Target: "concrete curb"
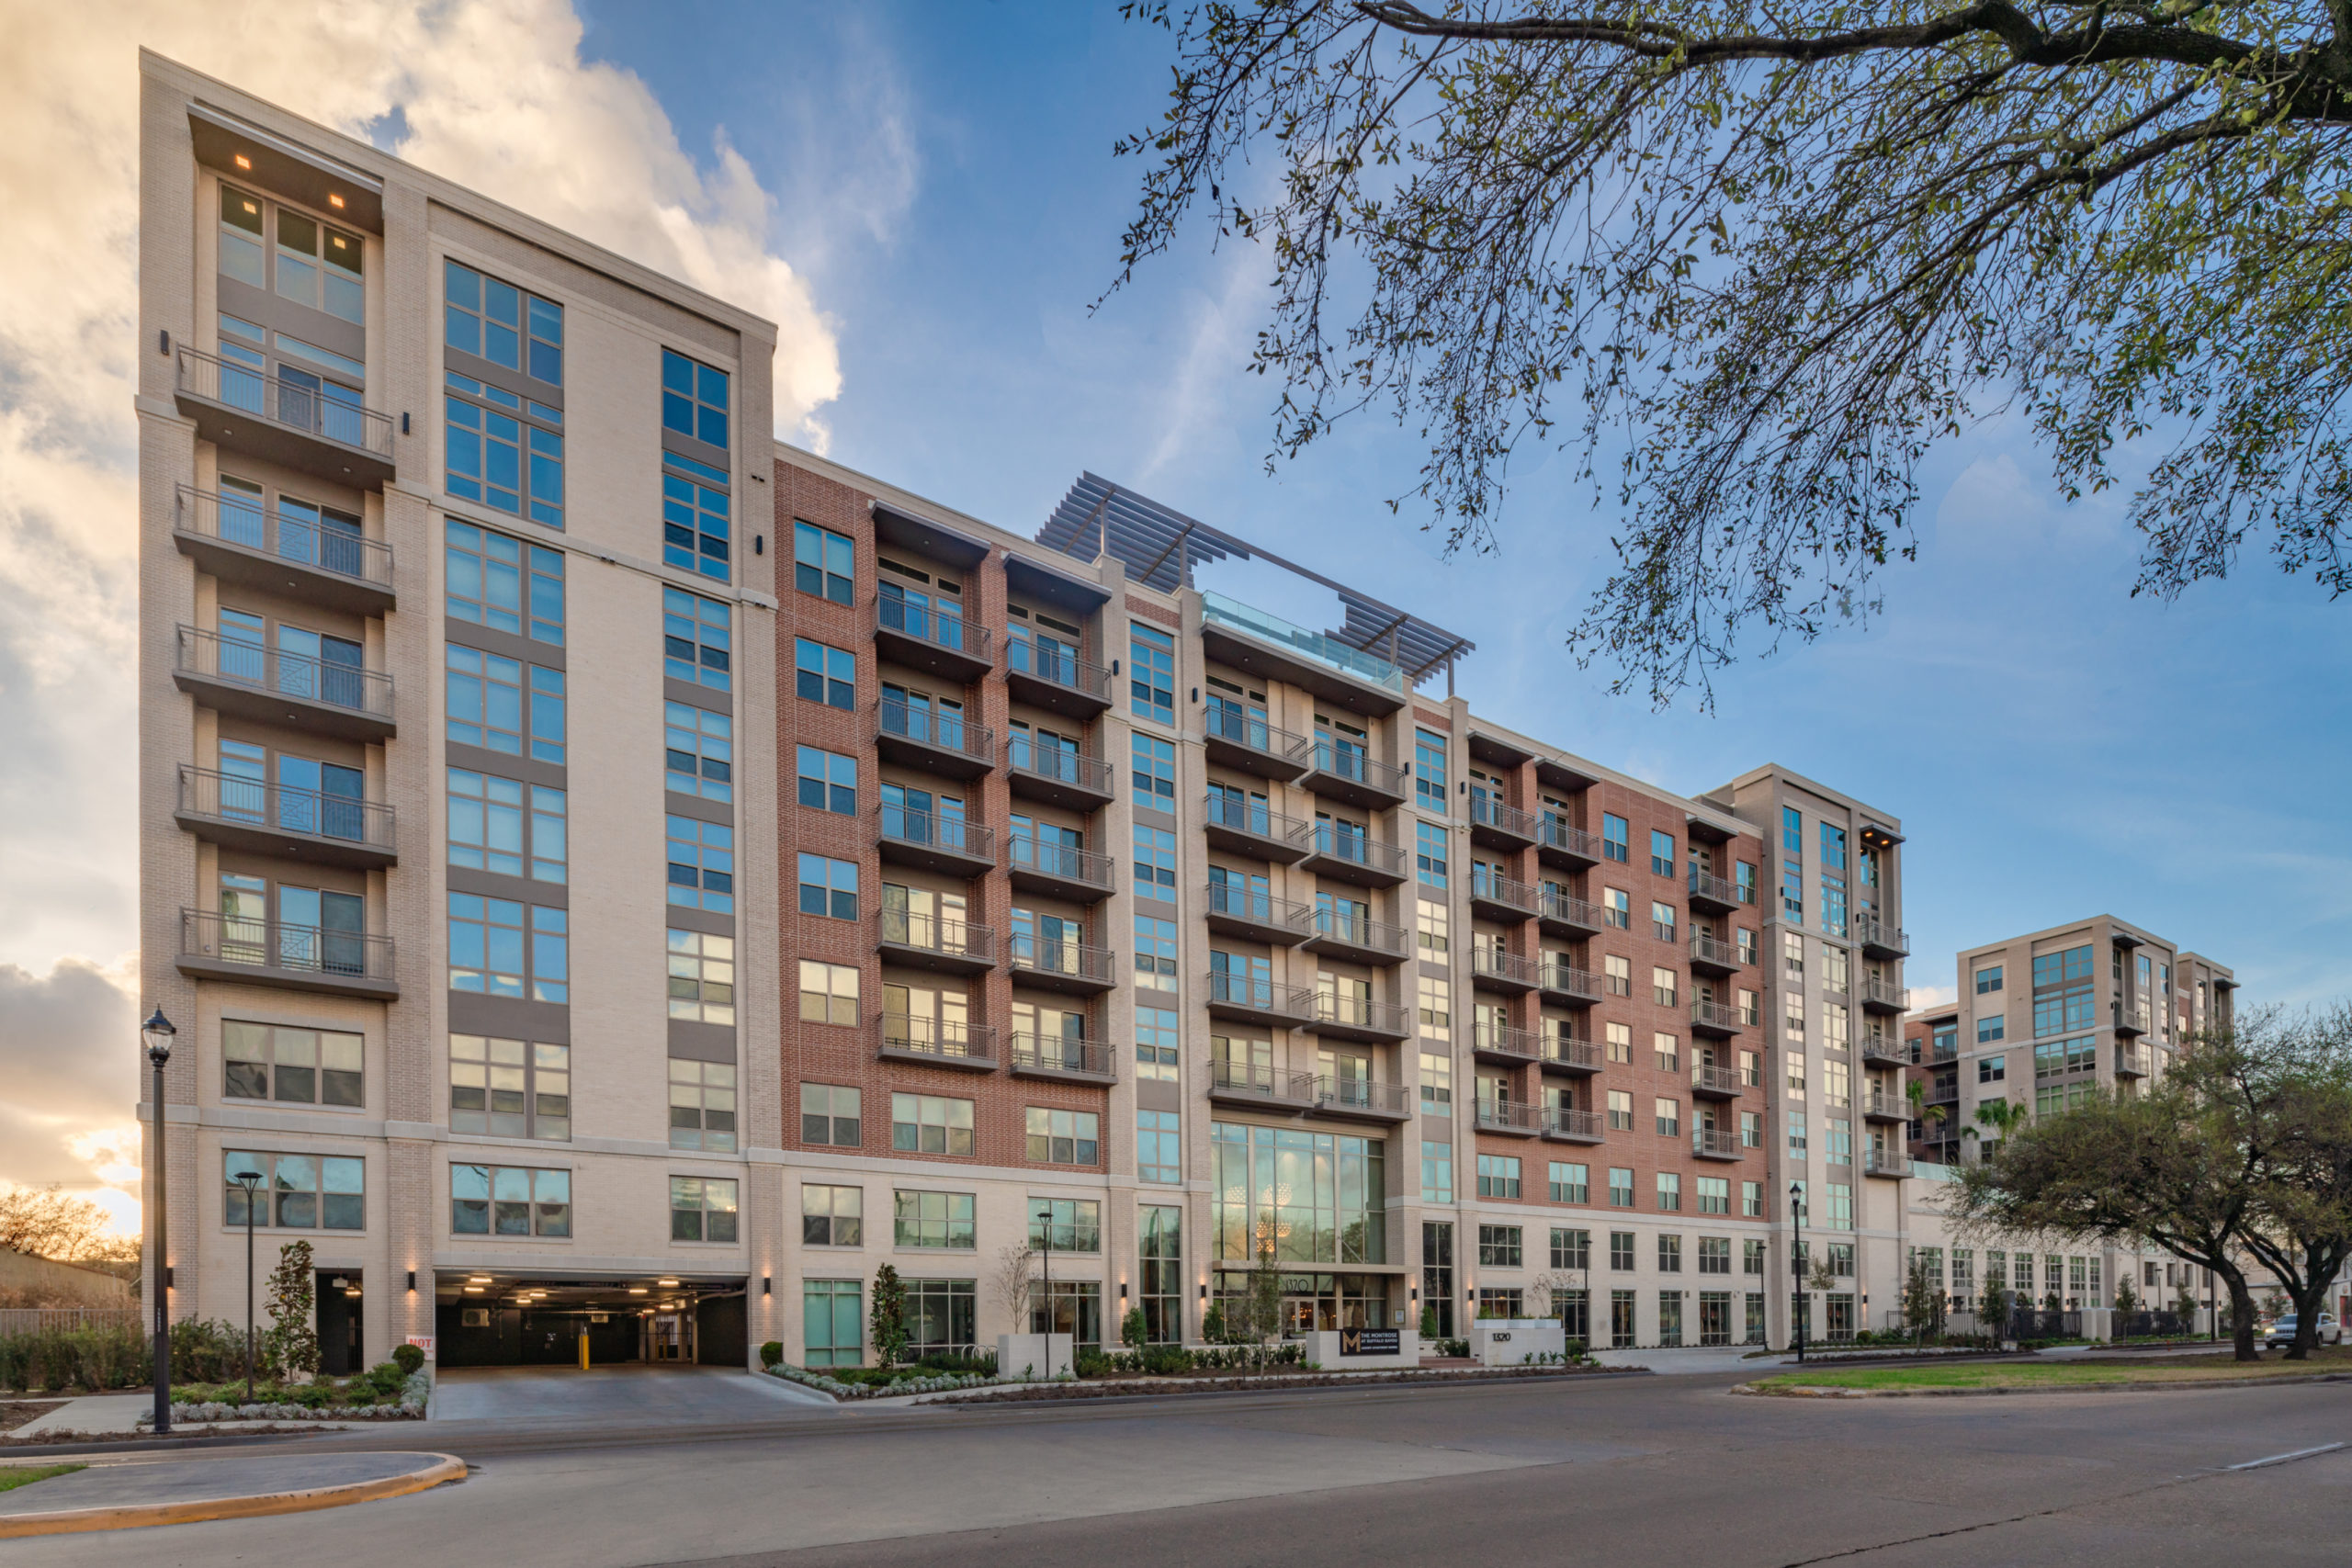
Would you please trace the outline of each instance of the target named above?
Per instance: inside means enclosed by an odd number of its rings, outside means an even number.
[[[1844,1399],[1928,1397],[1973,1397],[2072,1393],[2112,1393],[2312,1384],[2352,1381],[2350,1372],[2224,1379],[2177,1380],[2050,1385],[2042,1387],[1973,1388],[1937,1387],[1909,1389],[1850,1389],[1829,1387],[1766,1387],[1754,1383],[1735,1384],[1727,1393],[1765,1397]]]
[[[419,1454],[435,1462],[401,1475],[272,1493],[150,1504],[92,1507],[39,1513],[0,1513],[0,1539],[114,1529],[311,1511],[411,1494],[465,1478],[465,1461],[446,1454]]]
[[[1430,1378],[1387,1382],[1336,1381],[1281,1388],[1260,1388],[1245,1385],[1202,1388],[1169,1388],[1113,1394],[1078,1393],[1035,1399],[993,1399],[983,1390],[918,1396],[894,1407],[899,1409],[947,1407],[1008,1409],[1062,1404],[1104,1405],[1153,1404],[1174,1399],[1208,1399],[1297,1394],[1317,1395],[1336,1392],[1374,1392],[1385,1393],[1416,1389],[1461,1389],[1530,1383],[1554,1384],[1602,1382],[1657,1375],[1648,1368],[1630,1367],[1598,1372],[1569,1372],[1507,1377]],[[1068,1386],[1032,1383],[1007,1387]]]

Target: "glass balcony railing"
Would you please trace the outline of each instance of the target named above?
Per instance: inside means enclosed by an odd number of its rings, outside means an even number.
[[[1319,633],[1311,632],[1283,618],[1210,592],[1202,592],[1204,620],[1229,626],[1250,636],[1321,662],[1351,678],[1402,695],[1407,688],[1403,671],[1395,665]]]

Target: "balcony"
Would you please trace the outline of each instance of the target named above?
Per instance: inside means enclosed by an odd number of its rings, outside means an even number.
[[[1862,1161],[1865,1177],[1900,1179],[1912,1175],[1910,1156],[1894,1151],[1871,1148],[1863,1152]]]
[[[1923,1104],[1927,1106],[1944,1105],[1956,1107],[1959,1098],[1958,1081],[1936,1081],[1928,1083],[1923,1092]]]
[[[1322,878],[1369,886],[1384,887],[1400,885],[1406,878],[1406,852],[1364,835],[1339,831],[1329,822],[1317,822],[1314,827],[1305,868]]]
[[[2144,1011],[2136,1011],[2118,1002],[2110,1005],[2113,1030],[2118,1036],[2126,1038],[2143,1036],[2149,1032],[2150,1027],[2148,1016]]]
[[[1212,661],[1227,664],[1266,680],[1299,686],[1356,713],[1380,717],[1404,707],[1410,685],[1396,664],[1211,591],[1201,593],[1201,635],[1204,651]]]
[[[1572,939],[1597,934],[1606,927],[1600,908],[1575,897],[1546,888],[1540,891],[1537,916],[1540,930],[1548,934]]]
[[[1261,1110],[1298,1113],[1314,1107],[1317,1100],[1316,1075],[1228,1060],[1212,1061],[1209,1097],[1213,1102]]]
[[[396,863],[394,810],[390,806],[180,764],[175,821],[200,840],[255,853],[311,863],[368,869],[386,867]]]
[[[1885,1122],[1906,1123],[1912,1116],[1906,1097],[1874,1090],[1862,1099],[1861,1108],[1866,1121]]]
[[[1696,972],[1726,976],[1735,975],[1743,964],[1736,947],[1709,933],[1702,931],[1693,933],[1689,942],[1690,966]]]
[[[1854,935],[1868,956],[1885,959],[1902,958],[1909,954],[1907,933],[1897,928],[1874,917],[1860,917],[1854,921]]]
[[[994,755],[993,732],[989,727],[967,720],[960,711],[917,707],[901,699],[885,697],[877,705],[876,748],[881,760],[947,777],[968,780],[992,771]]]
[[[311,733],[361,742],[386,740],[395,735],[393,679],[387,673],[265,647],[182,625],[177,630],[174,682],[207,708],[265,723],[293,727]]]
[[[881,1060],[900,1061],[974,1072],[990,1072],[997,1067],[997,1032],[993,1027],[950,1021],[885,1014],[877,1022],[877,1055]]]
[[[1524,994],[1535,988],[1537,965],[1532,960],[1501,948],[1484,943],[1474,943],[1472,953],[1472,976],[1475,986],[1512,994]]]
[[[1212,708],[1204,713],[1204,750],[1208,761],[1259,776],[1286,782],[1298,779],[1307,767],[1312,748],[1309,739],[1272,726],[1262,719],[1227,708]]]
[[[1024,1032],[1012,1035],[1010,1066],[1013,1076],[1055,1080],[1106,1085],[1115,1082],[1115,1057],[1105,1043]]]
[[[967,879],[984,875],[995,866],[994,829],[959,816],[949,816],[885,805],[879,811],[879,852],[883,862],[914,866]]]
[[[1702,998],[1691,1002],[1691,1027],[1694,1032],[1723,1036],[1736,1035],[1747,1026],[1737,1006]]]
[[[2115,1047],[2114,1070],[2118,1078],[2145,1078],[2152,1075],[2153,1068],[2150,1048],[2143,1046],[2132,1046],[2120,1043]]]
[[[1702,1158],[1736,1161],[1743,1158],[1745,1154],[1736,1132],[1724,1129],[1700,1127],[1694,1129],[1692,1134],[1692,1151],[1695,1156]]]
[[[1498,1100],[1480,1098],[1475,1103],[1476,1126],[1478,1131],[1512,1136],[1533,1137],[1541,1132],[1544,1119],[1540,1107],[1531,1102]]]
[[[1604,1125],[1601,1114],[1591,1111],[1563,1107],[1546,1111],[1540,1135],[1548,1140],[1597,1145],[1604,1141]]]
[[[1540,967],[1537,979],[1545,1000],[1577,1006],[1590,1005],[1600,1000],[1603,988],[1602,976],[1554,959],[1547,959]]]
[[[1006,680],[1012,700],[1075,718],[1089,719],[1111,706],[1111,679],[1108,670],[1057,647],[1036,647],[1026,637],[1008,637],[1005,653]]]
[[[175,546],[204,571],[219,580],[361,615],[381,615],[395,607],[392,547],[324,523],[317,513],[265,506],[235,495],[224,497],[182,485],[176,491],[174,532]]]
[[[1535,842],[1540,862],[1568,870],[1583,870],[1598,864],[1602,857],[1600,840],[1596,835],[1572,825],[1555,812],[1547,810],[1539,815]]]
[[[175,401],[181,412],[194,421],[199,438],[339,484],[364,487],[379,486],[394,478],[392,422],[388,415],[360,406],[355,393],[322,381],[298,380],[270,374],[180,344],[176,350]]]
[[[1207,923],[1212,931],[1273,945],[1294,946],[1310,938],[1315,932],[1317,910],[1313,905],[1273,897],[1234,882],[1212,883],[1205,889]]]
[[[1276,1028],[1305,1027],[1317,1018],[1317,998],[1315,987],[1294,987],[1265,980],[1255,980],[1226,970],[1208,974],[1208,1010],[1211,1016],[1236,1021],[1255,1022]]]
[[[224,916],[215,911],[182,909],[176,968],[192,978],[269,986],[286,989],[384,1001],[396,1000],[401,993],[394,976],[394,943],[390,937],[265,919]]]
[[[1410,773],[1407,767],[1377,761],[1358,747],[1317,739],[1311,745],[1308,771],[1302,782],[1317,795],[1344,802],[1367,809],[1387,809],[1404,804],[1410,791]]]
[[[1115,769],[1102,759],[1056,748],[1036,745],[1024,734],[1017,733],[1006,742],[1005,758],[1008,783],[1013,795],[1080,812],[1091,812],[1109,805],[1114,796]]]
[[[1317,991],[1314,1016],[1306,1027],[1326,1039],[1340,1039],[1390,1044],[1403,1040],[1412,1032],[1414,1018],[1411,1009],[1345,994]]]
[[[1520,851],[1534,843],[1537,837],[1537,818],[1531,813],[1510,807],[1491,793],[1474,787],[1469,795],[1469,813],[1473,842],[1506,852]]]
[[[1687,881],[1688,904],[1694,912],[1726,913],[1738,908],[1753,901],[1737,884],[1694,868],[1689,872]]]
[[[1864,1065],[1907,1067],[1911,1064],[1907,1047],[1896,1041],[1876,1037],[1863,1041],[1860,1048]]]
[[[1406,929],[1357,915],[1352,908],[1323,904],[1314,909],[1314,934],[1307,942],[1307,951],[1371,966],[1385,966],[1401,964],[1411,953],[1413,933]]]
[[[1537,890],[1530,885],[1475,864],[1469,891],[1473,915],[1503,922],[1519,922],[1534,916],[1537,909]]]
[[[1116,981],[1116,957],[1114,950],[1071,942],[1051,940],[1024,933],[1014,933],[1008,941],[1008,969],[1015,983],[1034,987],[1074,994],[1098,994],[1113,987]]]
[[[1500,1024],[1474,1023],[1472,1043],[1475,1057],[1481,1062],[1509,1067],[1521,1067],[1535,1064],[1541,1059],[1543,1040],[1535,1032]]]
[[[1735,1100],[1740,1097],[1747,1086],[1741,1072],[1737,1067],[1702,1063],[1694,1064],[1691,1072],[1691,1088],[1694,1098],[1720,1100]]]
[[[958,685],[971,685],[994,669],[993,637],[989,628],[968,622],[961,615],[886,595],[877,595],[875,640],[879,656],[888,662],[928,671]]]
[[[878,950],[885,963],[938,972],[967,975],[984,973],[995,965],[994,931],[989,926],[902,910],[885,910],[876,917]]]
[[[1212,790],[1205,798],[1204,821],[1208,843],[1213,847],[1250,858],[1283,864],[1295,863],[1309,852],[1315,830],[1314,823],[1268,809],[1261,801]]]
[[[1908,988],[1896,986],[1876,976],[1868,976],[1862,981],[1860,1000],[1866,1010],[1897,1015],[1908,1009]]]
[[[1012,885],[1016,888],[1050,895],[1082,904],[1095,903],[1111,897],[1114,890],[1114,862],[1109,856],[1071,846],[1017,834],[1010,837],[1008,864]]]
[[[1309,1112],[1317,1116],[1400,1124],[1414,1113],[1412,1090],[1407,1086],[1366,1078],[1318,1074],[1313,1080],[1315,1101]]]
[[[1601,1071],[1602,1062],[1600,1048],[1590,1039],[1566,1032],[1553,1032],[1543,1036],[1539,1066],[1545,1069],[1578,1074],[1593,1074]]]

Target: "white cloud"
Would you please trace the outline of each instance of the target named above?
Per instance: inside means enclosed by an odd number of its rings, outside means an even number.
[[[140,1140],[132,1109],[139,1095],[137,1012],[125,973],[111,973],[80,962],[66,962],[40,976],[12,964],[0,963],[0,1184],[39,1186],[56,1183],[93,1198],[108,1190],[137,1203]]]

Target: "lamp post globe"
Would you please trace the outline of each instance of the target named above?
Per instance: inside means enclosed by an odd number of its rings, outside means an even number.
[[[153,1069],[151,1161],[149,1190],[153,1207],[153,1429],[158,1436],[170,1432],[170,1350],[165,1136],[165,1072],[177,1032],[158,1004],[141,1028],[146,1054]]]

